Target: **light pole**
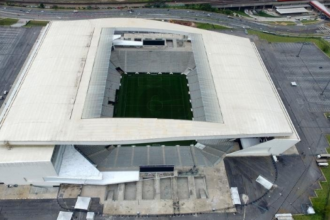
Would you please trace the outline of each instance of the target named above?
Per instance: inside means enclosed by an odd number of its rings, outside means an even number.
[[[297,53],[296,57],[299,57],[304,45],[305,45],[305,42],[303,42],[298,54]]]
[[[330,82],[330,80],[329,80],[326,86],[322,91],[320,95],[323,95]]]

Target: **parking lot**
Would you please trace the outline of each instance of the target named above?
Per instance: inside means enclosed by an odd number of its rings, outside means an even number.
[[[0,27],[0,94],[3,98],[0,101],[0,105],[2,105],[6,96],[3,91],[9,91],[13,84],[18,74],[28,55],[40,32],[41,28],[18,28]]]
[[[324,90],[323,96],[321,93],[326,86],[330,79],[330,61],[328,57],[313,44],[291,43],[272,43],[258,42],[257,46],[278,91],[301,138],[301,142],[296,145],[304,166],[297,168],[296,172],[301,173],[298,179],[294,180],[293,178],[288,179],[288,183],[293,181],[295,184],[283,205],[288,211],[295,213],[301,211],[301,204],[309,204],[308,197],[314,195],[313,189],[318,188],[318,181],[324,179],[315,162],[315,155],[325,153],[325,149],[328,145],[325,135],[330,133],[330,122],[325,118],[324,113],[330,111],[330,87]],[[290,82],[296,82],[298,86],[292,86]]]

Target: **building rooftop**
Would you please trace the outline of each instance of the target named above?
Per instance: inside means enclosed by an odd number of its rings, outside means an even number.
[[[309,11],[302,7],[300,8],[277,8],[276,11],[280,14],[294,14],[309,13]]]
[[[248,39],[164,22],[140,19],[97,19],[78,21],[54,21],[48,26],[29,68],[25,71],[25,76],[17,90],[8,109],[1,122],[0,135],[0,142],[4,143],[8,141],[11,145],[41,144],[122,144],[177,140],[274,136],[290,136],[293,132],[293,127],[285,109],[255,46]],[[222,117],[223,123],[162,119],[118,118],[82,118],[84,106],[102,30],[105,28],[133,31],[142,30],[157,32],[194,34],[202,39],[213,81]]]

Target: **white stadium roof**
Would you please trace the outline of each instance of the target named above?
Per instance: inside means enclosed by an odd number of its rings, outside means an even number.
[[[140,19],[98,19],[78,21],[57,21],[51,22],[29,67],[16,93],[1,123],[0,134],[0,143],[8,142],[13,145],[36,144],[116,144],[198,139],[252,137],[273,136],[289,136],[293,134],[294,128],[256,48],[248,39],[169,23]],[[160,119],[118,118],[106,118],[82,119],[83,110],[99,40],[102,28],[115,28],[134,30],[151,29],[155,32],[182,32],[198,34],[202,37],[214,83],[224,123],[218,123],[195,121]]]

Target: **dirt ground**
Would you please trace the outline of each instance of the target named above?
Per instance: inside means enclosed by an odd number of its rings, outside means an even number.
[[[170,23],[178,24],[186,26],[195,27],[196,27],[196,23],[189,21],[174,20],[170,20]]]

